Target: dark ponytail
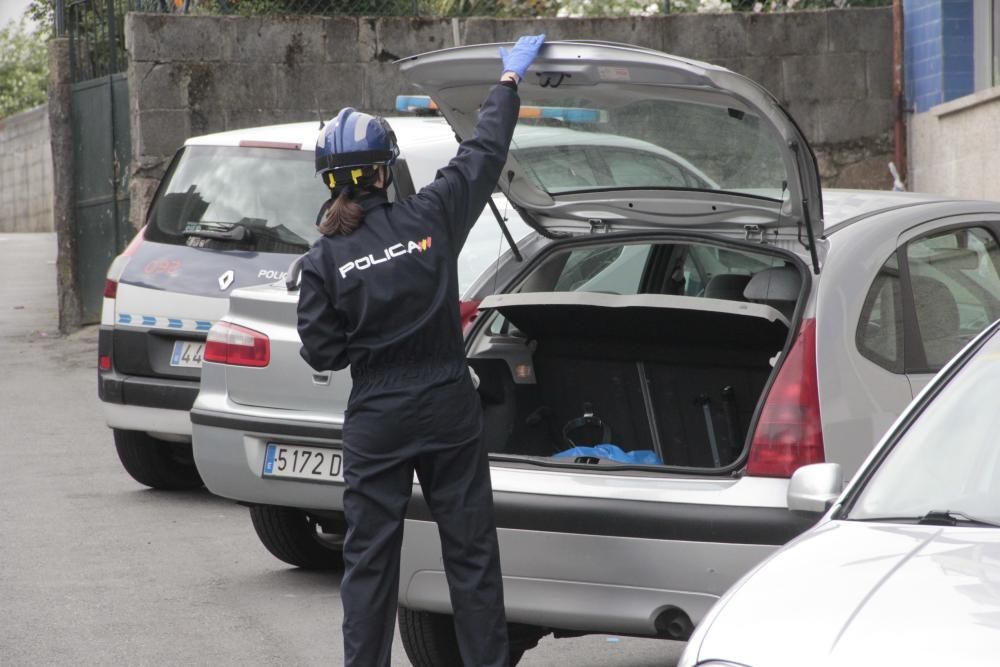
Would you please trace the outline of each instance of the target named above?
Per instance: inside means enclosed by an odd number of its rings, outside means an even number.
[[[357,191],[353,186],[343,188],[328,208],[318,229],[324,236],[349,235],[359,227],[364,217],[364,211],[361,205],[356,201]]]

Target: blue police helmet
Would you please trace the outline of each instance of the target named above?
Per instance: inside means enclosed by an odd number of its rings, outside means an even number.
[[[379,165],[392,165],[400,153],[394,133],[385,119],[360,112],[351,107],[346,107],[341,110],[336,117],[326,124],[317,140],[315,152],[316,174],[334,170]]]

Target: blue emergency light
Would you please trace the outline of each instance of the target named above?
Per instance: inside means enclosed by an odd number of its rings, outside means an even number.
[[[413,112],[437,110],[438,108],[435,102],[428,96],[404,95],[398,95],[396,98],[396,111],[406,113]]]
[[[608,121],[608,114],[606,110],[572,107],[522,105],[520,109],[519,118],[524,119],[555,119],[570,123],[604,123]],[[396,111],[405,113],[434,111],[438,109],[437,105],[429,96],[407,95],[398,95],[396,99]]]

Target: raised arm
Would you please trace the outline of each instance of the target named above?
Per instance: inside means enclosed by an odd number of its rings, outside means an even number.
[[[418,196],[434,198],[442,211],[453,241],[454,251],[458,253],[496,186],[507,158],[508,150],[517,120],[520,104],[516,86],[544,43],[544,35],[520,37],[512,50],[500,49],[504,65],[500,83],[491,90],[482,105],[472,136],[461,142],[457,154],[447,166],[438,171],[434,181],[423,189]]]

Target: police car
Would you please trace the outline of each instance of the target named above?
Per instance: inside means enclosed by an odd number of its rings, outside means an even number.
[[[229,294],[237,288],[283,281],[290,265],[319,236],[314,220],[329,191],[314,176],[314,150],[319,124],[313,122],[238,130],[188,139],[172,160],[152,203],[145,224],[125,251],[114,260],[107,274],[99,338],[98,394],[123,467],[136,481],[159,490],[197,487],[203,483],[192,456],[190,410],[197,396],[208,330],[227,311]],[[390,198],[404,196],[431,180],[436,170],[453,156],[457,146],[453,132],[443,119],[431,117],[390,118],[402,152],[395,166]],[[501,247],[501,228],[489,221],[470,242],[460,262],[464,280],[471,282]],[[508,208],[499,193],[500,207]],[[529,232],[522,223],[519,234]]]

